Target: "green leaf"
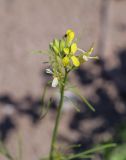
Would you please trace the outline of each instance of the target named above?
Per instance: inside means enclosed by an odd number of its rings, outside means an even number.
[[[126,144],[123,144],[119,146],[113,150],[110,154],[109,158],[107,159],[112,160],[126,160]]]
[[[94,112],[95,112],[95,108],[91,105],[85,97],[83,97],[75,88],[71,90],[76,94],[74,95],[77,95],[90,109]]]
[[[67,150],[68,151],[70,149],[79,148],[83,145],[79,144],[75,144],[71,145],[62,147],[64,149],[62,150]]]
[[[77,86],[68,84],[65,88],[65,90],[68,90],[76,88],[76,87]]]
[[[46,107],[43,107],[47,109],[46,110],[43,114],[43,110],[42,108],[40,119],[43,119],[47,114],[52,103],[52,99],[51,98],[48,102]]]
[[[91,154],[102,151],[105,149],[114,147],[117,145],[114,143],[110,143],[112,144],[107,144],[96,147],[85,151],[74,155],[70,155],[68,159],[71,160],[77,158],[89,158],[93,156],[88,154]]]
[[[14,160],[14,159],[11,155],[8,150],[1,141],[0,143],[0,154],[1,154],[6,157],[6,158],[10,160]]]
[[[98,146],[83,152],[81,153],[85,154],[89,154],[97,152],[102,151],[105,149],[114,147],[118,146],[114,143],[110,143],[112,144],[108,144],[100,145]]]
[[[51,97],[47,104],[48,105],[44,106],[44,103],[47,90],[47,87],[50,85],[51,81],[50,81],[45,85],[44,90],[42,95],[41,106],[41,111],[40,116],[41,114],[40,119],[43,119],[47,114],[52,103],[52,101]],[[44,112],[43,113],[43,108],[46,108],[46,111]]]
[[[69,156],[68,156],[67,160],[74,160],[75,159],[76,160],[78,157],[80,159],[93,158],[93,155],[84,155],[74,154]]]
[[[80,112],[80,110],[70,98],[66,96],[63,97],[65,98],[72,103],[72,104],[77,112]]]

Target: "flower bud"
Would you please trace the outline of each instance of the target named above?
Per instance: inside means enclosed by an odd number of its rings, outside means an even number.
[[[56,87],[58,84],[58,78],[56,77],[55,76],[52,82],[52,87]]]
[[[69,50],[70,52],[69,48],[64,48],[64,50],[63,50],[66,55],[68,55],[70,53]]]
[[[80,65],[80,63],[77,57],[73,56],[72,55],[71,59],[73,63],[73,64],[75,67],[79,67]]]
[[[58,50],[59,48],[59,40],[58,39],[54,39],[53,42],[53,46],[55,46]]]
[[[74,42],[71,46],[71,53],[73,53],[74,54],[77,50],[77,44],[75,43]]]
[[[65,47],[65,41],[63,40],[64,39],[60,40],[60,42],[59,46],[61,53]]]
[[[68,29],[70,30],[67,30],[66,35],[67,35],[66,40],[67,45],[69,46],[72,42],[75,36],[75,34],[72,30]]]
[[[66,67],[69,63],[69,59],[66,55],[62,60],[64,66]]]

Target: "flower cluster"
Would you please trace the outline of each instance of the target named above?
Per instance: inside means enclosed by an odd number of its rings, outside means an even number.
[[[54,39],[53,42],[50,43],[50,54],[49,54],[51,69],[46,69],[46,72],[53,75],[52,87],[56,87],[59,84],[60,87],[63,83],[63,79],[64,79],[65,72],[69,72],[74,69],[78,68],[81,64],[89,60],[90,59],[95,59],[99,58],[97,56],[93,57],[92,58],[91,54],[93,51],[93,47],[92,47],[87,51],[81,50],[83,49],[78,48],[77,44],[74,40],[75,36],[74,30],[73,32],[71,29],[67,30],[65,35],[60,40],[58,39]]]

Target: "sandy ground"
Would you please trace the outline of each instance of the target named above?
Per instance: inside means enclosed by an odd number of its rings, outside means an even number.
[[[78,114],[73,110],[68,110],[63,113],[62,121],[60,127],[59,142],[65,144],[71,144],[81,142],[85,145],[84,148],[89,147],[94,143],[99,143],[102,141],[106,141],[114,135],[114,126],[124,119],[126,110],[125,103],[126,88],[125,83],[126,78],[125,75],[126,64],[125,66],[126,52],[126,1],[124,0],[71,0],[17,0],[1,0],[0,3],[0,84],[0,135],[2,139],[13,154],[17,153],[17,146],[18,136],[19,134],[22,140],[23,155],[22,160],[35,160],[48,154],[51,137],[55,116],[55,111],[52,109],[46,118],[40,121],[39,119],[40,103],[43,87],[47,79],[44,73],[44,69],[47,67],[42,62],[48,59],[42,55],[36,55],[32,54],[33,50],[40,49],[44,50],[48,49],[48,43],[55,37],[61,37],[68,28],[72,28],[80,38],[79,45],[82,48],[86,50],[94,43],[95,45],[95,54],[99,55],[100,59],[99,63],[86,64],[73,74],[71,76],[71,81],[79,86],[80,92],[88,98],[96,106],[97,112],[93,113],[80,103],[82,106],[82,113]],[[99,155],[96,159],[102,159]],[[4,160],[4,158],[0,156],[0,160]]]

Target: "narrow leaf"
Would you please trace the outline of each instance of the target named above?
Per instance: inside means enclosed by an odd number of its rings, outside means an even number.
[[[46,107],[45,105],[44,107],[46,93],[47,91],[47,87],[50,85],[51,81],[49,81],[44,87],[44,89],[42,95],[41,104],[41,108],[40,119],[43,119],[47,114],[51,105],[52,101],[52,99],[49,100]],[[42,108],[46,108],[46,110],[43,114],[43,111],[44,109]]]
[[[96,147],[83,152],[83,154],[89,154],[101,151],[108,148],[116,147],[116,144],[114,143],[110,143],[112,144],[107,144],[101,145]]]
[[[85,97],[83,97],[75,88],[71,90],[85,103],[93,112],[95,112],[95,108],[91,105]]]
[[[77,112],[80,112],[80,110],[70,98],[66,96],[63,97],[65,98],[72,103],[72,104]]]
[[[15,160],[14,159],[11,155],[8,150],[1,141],[0,144],[0,154],[4,155],[7,159],[11,160]]]
[[[117,145],[114,143],[111,144],[107,144],[96,147],[83,152],[70,156],[69,160],[77,158],[86,158],[84,157],[89,155],[90,156],[93,156],[88,154],[90,154],[102,151],[105,149],[114,147]]]
[[[89,158],[93,158],[93,155],[82,155],[84,156],[77,154],[73,155],[75,154],[71,155],[70,155],[67,160],[74,160],[75,159],[76,160],[77,158],[81,159],[85,158],[83,159]]]
[[[43,114],[43,109],[41,113],[40,119],[43,119],[47,114],[52,103],[52,99],[50,99],[49,102],[48,102],[46,107],[43,107],[47,109],[46,110]]]

